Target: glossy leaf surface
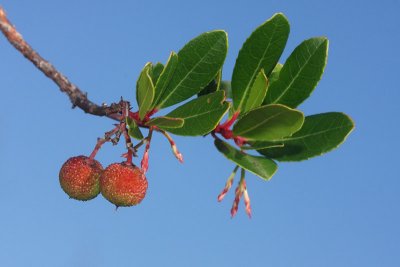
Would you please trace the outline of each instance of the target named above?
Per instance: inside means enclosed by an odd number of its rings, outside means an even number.
[[[237,121],[233,128],[233,133],[237,136],[244,137],[249,140],[266,141],[274,141],[293,134],[301,128],[304,120],[304,116],[302,112],[287,107],[282,105],[275,105],[274,104],[260,107],[249,112]]]
[[[279,13],[272,17],[256,29],[245,42],[239,53],[233,72],[232,79],[232,83],[233,105],[235,110],[240,110],[243,106],[249,91],[261,69],[264,69],[265,74],[268,76],[276,65],[283,51],[287,41],[290,29],[289,23],[286,17],[283,14]]]
[[[302,129],[290,137],[283,138],[280,142],[284,144],[284,147],[261,150],[259,152],[269,157],[274,158],[280,161],[299,161],[309,159],[309,158],[321,155],[338,147],[346,138],[354,128],[354,124],[350,117],[345,114],[337,112],[329,112],[306,117]]]
[[[158,109],[168,107],[185,100],[198,93],[216,76],[218,71],[221,69],[225,59],[227,51],[227,37],[226,32],[219,30],[204,33],[187,43],[178,53],[179,60],[175,71],[168,85],[164,91],[160,100],[156,106]]]
[[[168,117],[164,116],[166,117],[157,117],[152,119],[146,123],[146,125],[151,126],[156,126],[162,129],[179,128],[183,126],[184,124],[184,120],[180,118],[174,118]]]
[[[328,40],[324,37],[320,37],[316,38],[312,38],[304,41],[294,50],[285,63],[279,74],[279,79],[275,82],[271,83],[264,103],[268,104],[273,103],[279,103],[294,108],[308,98],[320,80],[327,62],[328,48]]]
[[[261,69],[254,82],[250,90],[248,92],[247,90],[247,95],[245,96],[245,100],[241,109],[240,109],[243,114],[253,109],[258,107],[262,104],[266,94],[268,85],[268,80],[263,70],[264,69]]]
[[[155,85],[155,94],[153,104],[154,102],[153,107],[157,105],[160,101],[162,95],[166,89],[176,69],[178,62],[178,56],[175,52],[171,52],[168,60]]]
[[[237,149],[225,142],[219,139],[215,139],[214,143],[218,150],[227,158],[236,164],[245,169],[262,178],[266,180],[270,180],[276,171],[277,169],[277,164],[272,160],[264,157],[249,155]]]
[[[249,143],[241,147],[242,150],[257,150],[269,148],[278,147],[282,147],[285,145],[282,143],[277,142],[259,141],[255,141],[251,142],[247,142]]]
[[[150,109],[154,96],[154,87],[150,73],[152,67],[151,63],[147,63],[149,64],[146,64],[141,73],[137,82],[137,101],[139,109],[139,116],[142,120]]]
[[[152,80],[154,85],[156,85],[157,81],[158,81],[159,77],[162,72],[164,68],[164,65],[161,63],[160,62],[156,63],[152,68],[151,73]]]
[[[177,135],[193,136],[204,135],[208,133],[215,128],[221,119],[227,111],[229,107],[228,103],[224,101],[225,97],[223,91],[219,91],[202,96],[190,101],[166,115],[168,117],[184,119],[184,125],[180,128],[172,129],[168,129],[168,131]]]

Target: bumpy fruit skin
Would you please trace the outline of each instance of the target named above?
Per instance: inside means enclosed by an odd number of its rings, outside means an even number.
[[[115,163],[108,166],[104,171],[101,178],[101,192],[104,197],[109,201],[114,204],[118,207],[126,207],[136,205],[140,203],[144,199],[148,187],[148,183],[146,178],[143,172],[136,166],[131,164],[123,163]]]
[[[64,163],[60,171],[59,176],[60,184],[65,193],[69,195],[72,198],[77,200],[86,201],[95,198],[100,192],[100,178],[103,171],[102,165],[96,160],[92,160],[85,156],[77,156],[69,159]]]

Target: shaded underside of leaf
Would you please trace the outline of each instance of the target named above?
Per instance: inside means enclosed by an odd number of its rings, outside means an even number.
[[[300,161],[308,159],[312,157],[319,156],[336,148],[344,141],[354,128],[354,124],[350,117],[343,113],[335,112],[328,112],[330,113],[325,113],[307,116],[301,129],[296,133],[293,136],[285,138],[280,141],[284,144],[284,147],[278,148],[272,148],[258,151],[263,155],[282,161]]]
[[[272,160],[264,157],[249,155],[243,152],[238,150],[227,143],[219,139],[215,139],[215,145],[220,152],[227,158],[235,163],[241,167],[266,180],[270,180],[276,171],[277,169],[277,164]]]
[[[320,80],[327,62],[328,46],[328,40],[324,37],[319,37],[306,40],[303,42],[294,50],[285,63],[279,74],[279,78],[275,81],[272,81],[267,93],[264,103],[268,104],[273,103],[279,103],[294,108],[301,104],[304,100],[308,98]]]
[[[215,91],[219,90],[221,82],[222,72],[222,70],[219,70],[215,78],[203,89],[198,93],[198,96],[200,96],[215,92]]]
[[[225,97],[223,91],[219,91],[202,96],[188,102],[166,115],[168,117],[184,119],[184,125],[180,128],[172,129],[168,129],[168,131],[177,135],[191,136],[204,135],[208,133],[215,128],[229,108],[229,103],[224,102]]]
[[[284,49],[289,35],[290,27],[288,20],[283,14],[278,13],[264,23],[255,30],[245,42],[239,53],[233,72],[232,79],[232,84],[233,104],[235,110],[240,110],[247,95],[257,75],[261,69],[264,69],[265,74],[268,76],[276,65]]]
[[[227,35],[224,31],[218,30],[204,33],[187,43],[178,53],[179,60],[175,71],[157,106],[158,109],[168,107],[185,100],[198,93],[216,76],[217,72],[221,69],[225,59],[227,51]]]

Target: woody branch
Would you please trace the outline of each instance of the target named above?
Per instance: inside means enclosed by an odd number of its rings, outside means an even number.
[[[74,107],[78,107],[86,113],[99,116],[106,116],[112,119],[119,120],[121,116],[117,113],[121,110],[121,103],[115,103],[108,106],[98,105],[88,99],[87,94],[83,92],[75,85],[68,80],[68,78],[58,71],[55,67],[42,57],[24,40],[22,36],[11,23],[8,19],[3,8],[0,5],[0,29],[1,31],[10,43],[17,50],[26,58],[30,61],[42,72],[49,78],[54,81],[62,92],[67,94],[73,106]]]

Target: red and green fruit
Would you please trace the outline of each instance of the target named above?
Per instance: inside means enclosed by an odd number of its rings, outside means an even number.
[[[59,174],[59,178],[60,184],[65,193],[71,198],[78,200],[85,201],[95,198],[99,194],[100,190],[100,177],[103,171],[103,167],[98,161],[89,158],[85,156],[77,156],[69,159],[64,163],[61,169]]]
[[[148,186],[147,180],[141,169],[132,164],[124,162],[125,163],[115,163],[108,166],[104,171],[100,180],[101,186],[101,193],[106,199],[118,207],[122,206],[123,207],[133,206],[139,204],[145,197]]]

